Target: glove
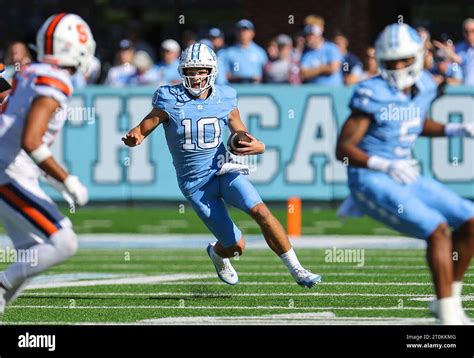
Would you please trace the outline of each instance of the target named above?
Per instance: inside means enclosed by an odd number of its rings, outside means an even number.
[[[401,160],[391,160],[383,158],[377,156],[373,156],[368,159],[367,166],[368,168],[380,171],[386,173],[392,177],[397,183],[402,184],[409,184],[415,182],[419,175],[419,170],[418,163],[415,159]]]
[[[70,195],[67,191],[64,184],[61,182],[55,179],[49,175],[43,172],[42,175],[41,179],[42,178],[54,189],[59,193],[61,194],[64,199],[68,204],[70,206],[74,204],[74,201]]]
[[[393,160],[390,165],[388,170],[388,174],[399,184],[409,184],[415,182],[419,175],[419,171],[417,170],[418,162],[412,159],[413,160]]]
[[[87,188],[80,182],[77,176],[69,175],[63,183],[66,190],[68,194],[72,197],[74,201],[77,205],[82,206],[86,205],[89,199],[88,192]]]
[[[453,136],[461,136],[474,137],[474,122],[469,122],[467,123],[449,123],[445,125],[445,135],[450,137]]]

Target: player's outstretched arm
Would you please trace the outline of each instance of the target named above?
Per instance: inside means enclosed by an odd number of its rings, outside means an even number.
[[[49,121],[56,111],[60,106],[59,102],[51,97],[42,96],[35,98],[28,113],[22,137],[22,149],[25,150],[35,163],[49,176],[61,183],[66,191],[78,205],[85,205],[88,201],[88,194],[87,189],[79,180],[76,176],[69,175],[67,171],[55,160],[48,145],[43,142],[43,137],[48,127]]]
[[[246,132],[248,137],[250,138],[250,142],[240,141],[239,142],[243,147],[234,149],[235,154],[242,155],[249,155],[260,154],[264,153],[265,149],[265,144],[254,137],[248,133],[247,129],[241,119],[239,110],[236,108],[229,114],[228,121],[228,125],[232,133],[234,133],[238,131],[242,131]]]
[[[67,171],[54,159],[47,145],[43,141],[43,137],[48,127],[49,120],[60,105],[53,97],[37,97],[33,102],[27,116],[22,138],[22,148],[28,153],[35,163],[49,175],[60,182],[64,182],[68,175]]]
[[[160,109],[154,107],[149,114],[141,121],[139,125],[131,129],[122,139],[125,145],[132,147],[139,145],[158,125],[167,121],[168,119],[168,114]]]
[[[370,125],[371,121],[371,117],[361,114],[356,114],[352,113],[344,124],[338,139],[336,149],[336,158],[347,165],[359,167],[367,167],[367,164],[369,157],[365,152],[358,147],[358,145],[366,133]]]
[[[337,159],[343,161],[344,164],[356,167],[366,167],[370,169],[389,174],[398,184],[408,184],[414,182],[419,175],[419,173],[416,167],[417,163],[416,160],[392,160],[374,155],[370,156],[358,147],[358,145],[366,133],[370,125],[372,119],[368,115],[361,113],[353,113],[347,120],[344,125],[339,136],[336,151],[336,155]]]
[[[474,137],[474,122],[462,123],[452,123],[444,124],[437,122],[432,119],[425,119],[424,126],[421,135],[429,137],[458,136],[463,136]]]

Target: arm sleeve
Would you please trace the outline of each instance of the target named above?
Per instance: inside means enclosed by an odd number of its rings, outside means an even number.
[[[171,117],[171,110],[170,110],[172,105],[170,102],[170,95],[166,96],[169,91],[169,87],[167,86],[163,86],[158,88],[158,89],[154,94],[152,100],[152,104],[153,108],[157,108],[167,113],[169,117],[170,119]]]
[[[374,119],[374,121],[376,117],[374,114],[380,109],[376,102],[374,98],[374,94],[373,90],[367,87],[358,85],[356,87],[349,104],[349,108],[351,109],[353,113],[361,113]]]

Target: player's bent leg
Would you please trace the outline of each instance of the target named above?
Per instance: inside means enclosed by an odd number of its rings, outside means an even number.
[[[455,258],[454,263],[454,281],[463,282],[464,275],[470,264],[472,257],[474,254],[474,217],[465,222],[453,232],[453,253]]]
[[[423,202],[441,212],[447,219],[449,224],[454,230],[452,234],[453,248],[452,258],[453,260],[453,273],[452,296],[456,298],[461,311],[464,324],[472,324],[472,323],[462,308],[461,294],[464,274],[469,267],[474,251],[474,204],[470,201],[460,196],[435,179],[422,177],[412,185],[412,189]],[[437,314],[438,302],[436,300],[431,302],[429,306],[431,311],[436,315]]]
[[[225,201],[230,204],[249,214],[260,226],[263,235],[268,245],[280,258],[286,266],[297,283],[302,286],[310,288],[321,281],[321,276],[310,272],[302,267],[290,242],[283,227],[263,202],[260,196],[254,187],[244,176],[234,173],[230,173],[220,177],[220,190]]]
[[[56,232],[47,242],[31,246],[28,250],[33,254],[29,255],[37,259],[23,262],[17,262],[11,265],[4,271],[0,275],[0,281],[7,291],[5,298],[9,304],[18,294],[26,280],[35,276],[51,267],[62,263],[74,255],[77,251],[78,246],[76,236],[74,232],[71,228],[66,227]]]
[[[265,203],[260,203],[250,209],[249,213],[252,218],[257,222],[261,229],[268,246],[279,256],[287,252],[292,248],[285,231],[281,224],[274,216],[268,208]]]
[[[435,289],[440,303],[440,309],[443,313],[438,315],[442,324],[462,324],[456,303],[451,296],[451,290],[453,275],[453,264],[451,255],[452,249],[451,235],[449,229],[447,218],[439,211],[423,202],[411,186],[399,185],[386,175],[377,173],[365,177],[363,182],[351,184],[351,192],[359,208],[368,215],[394,229],[410,236],[427,240],[428,244],[427,257],[430,268],[432,272]]]
[[[439,225],[436,229],[427,239],[427,249],[426,254],[428,263],[430,267],[435,288],[436,296],[441,299],[451,296],[451,289],[453,278],[453,267],[451,254],[452,252],[452,247],[451,234],[447,222]]]
[[[466,325],[472,325],[474,324],[465,312],[462,306],[462,291],[464,275],[469,267],[474,251],[474,218],[470,218],[454,231],[452,235],[453,237],[453,248],[454,270],[453,275],[454,275],[452,287],[452,296],[455,297],[461,310],[463,322]]]
[[[55,204],[45,195],[36,194],[17,183],[13,182],[0,187],[0,216],[5,223],[6,230],[14,245],[16,250],[23,250],[23,259],[11,265],[4,271],[0,273],[0,284],[5,292],[3,296],[7,303],[16,297],[23,287],[26,280],[54,265],[61,263],[74,254],[77,249],[77,240],[72,228],[70,220],[62,216]]]
[[[467,324],[460,302],[456,297],[452,296],[453,273],[452,254],[452,242],[448,224],[443,224],[439,226],[427,240],[428,244],[427,253],[427,259],[432,273],[437,299],[431,302],[429,307],[431,312],[437,317],[442,325],[462,325]]]
[[[238,283],[238,276],[228,257],[233,257],[235,252],[240,255],[242,254],[245,246],[245,242],[240,231],[228,215],[227,209],[222,199],[219,195],[218,181],[213,180],[187,198],[194,210],[202,221],[217,239],[219,243],[213,243],[209,244],[206,250],[214,266],[219,279],[230,285],[234,285]]]

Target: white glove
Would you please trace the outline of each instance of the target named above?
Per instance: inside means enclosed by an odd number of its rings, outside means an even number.
[[[419,175],[418,161],[413,159],[403,160],[391,160],[375,156],[369,158],[367,164],[368,168],[384,172],[390,175],[397,183],[402,184],[409,184],[415,182]]]
[[[415,182],[419,175],[419,172],[417,168],[418,162],[412,159],[413,160],[393,160],[389,168],[388,173],[397,183],[402,184],[409,184]]]
[[[445,125],[445,135],[450,137],[453,136],[461,136],[474,137],[474,122],[469,122],[467,123],[449,123]]]
[[[65,188],[69,195],[73,198],[74,202],[80,206],[86,205],[89,199],[88,192],[87,188],[80,182],[78,177],[76,176],[69,175],[63,183]]]

